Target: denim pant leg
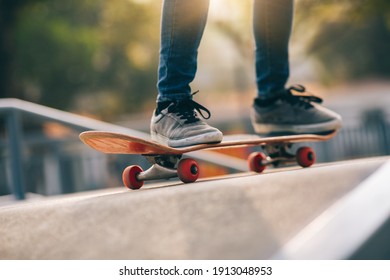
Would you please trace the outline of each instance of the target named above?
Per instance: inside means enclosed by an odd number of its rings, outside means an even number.
[[[256,46],[255,57],[256,80],[258,92],[258,96],[264,98],[270,97],[283,91],[289,76],[289,68],[288,47],[292,24],[293,14],[293,0],[254,0],[254,4],[253,29]]]
[[[160,58],[158,72],[158,84],[157,82],[158,93],[157,102],[185,99],[191,97],[191,89],[189,85],[193,80],[196,74],[198,49],[203,33],[206,24],[209,6],[209,0],[164,0],[163,6],[161,26]]]

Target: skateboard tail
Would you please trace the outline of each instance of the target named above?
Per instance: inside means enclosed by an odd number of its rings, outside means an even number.
[[[114,138],[110,136],[105,137],[103,136],[95,137],[91,137],[81,134],[80,138],[83,143],[100,152],[111,154],[138,154],[142,155],[155,154],[165,154],[167,153],[166,149],[162,149],[155,146],[151,146],[150,144],[146,144],[142,142],[134,142],[127,139],[118,138]]]

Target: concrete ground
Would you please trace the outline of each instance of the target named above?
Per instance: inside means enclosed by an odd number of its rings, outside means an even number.
[[[243,173],[222,178],[212,178],[185,185],[175,181],[161,182],[147,185],[142,189],[135,191],[119,188],[52,197],[8,205],[0,207],[0,259],[266,259],[271,258],[307,226],[336,202],[350,193],[365,180],[377,171],[390,158],[377,158],[340,162],[318,165],[305,169],[298,168],[282,169],[264,174]]]

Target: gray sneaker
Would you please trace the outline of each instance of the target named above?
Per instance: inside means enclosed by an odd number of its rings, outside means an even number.
[[[150,127],[152,139],[163,144],[173,147],[181,147],[207,143],[218,143],[222,141],[223,136],[222,132],[199,119],[197,112],[205,119],[209,119],[211,115],[209,111],[204,107],[191,99],[181,101],[160,103],[157,109],[154,111]],[[204,116],[203,112],[204,112],[208,115]]]
[[[305,92],[305,87],[298,85],[289,88],[282,94],[272,99],[263,100],[256,97],[252,108],[251,115],[252,124],[256,133],[264,135],[300,134],[312,133],[315,134],[321,134],[336,130],[341,127],[341,117],[334,112],[319,105],[323,100],[315,96],[304,94],[292,94],[292,91]]]

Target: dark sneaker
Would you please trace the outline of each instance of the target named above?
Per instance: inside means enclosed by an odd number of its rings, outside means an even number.
[[[218,143],[222,141],[223,136],[222,132],[199,119],[197,112],[204,118],[209,119],[211,115],[209,110],[191,99],[179,101],[159,103],[158,108],[154,111],[151,123],[151,136],[153,140],[172,147],[181,147],[207,143]],[[205,112],[206,116],[202,113]]]
[[[322,102],[321,98],[312,95],[302,94],[293,94],[292,90],[301,93],[305,92],[305,87],[298,85],[289,88],[282,94],[272,99],[263,100],[258,98],[255,99],[252,110],[251,115],[252,124],[256,133],[264,135],[299,134],[308,134],[306,133],[319,134],[325,133],[341,128],[341,117],[334,112],[317,104]]]

